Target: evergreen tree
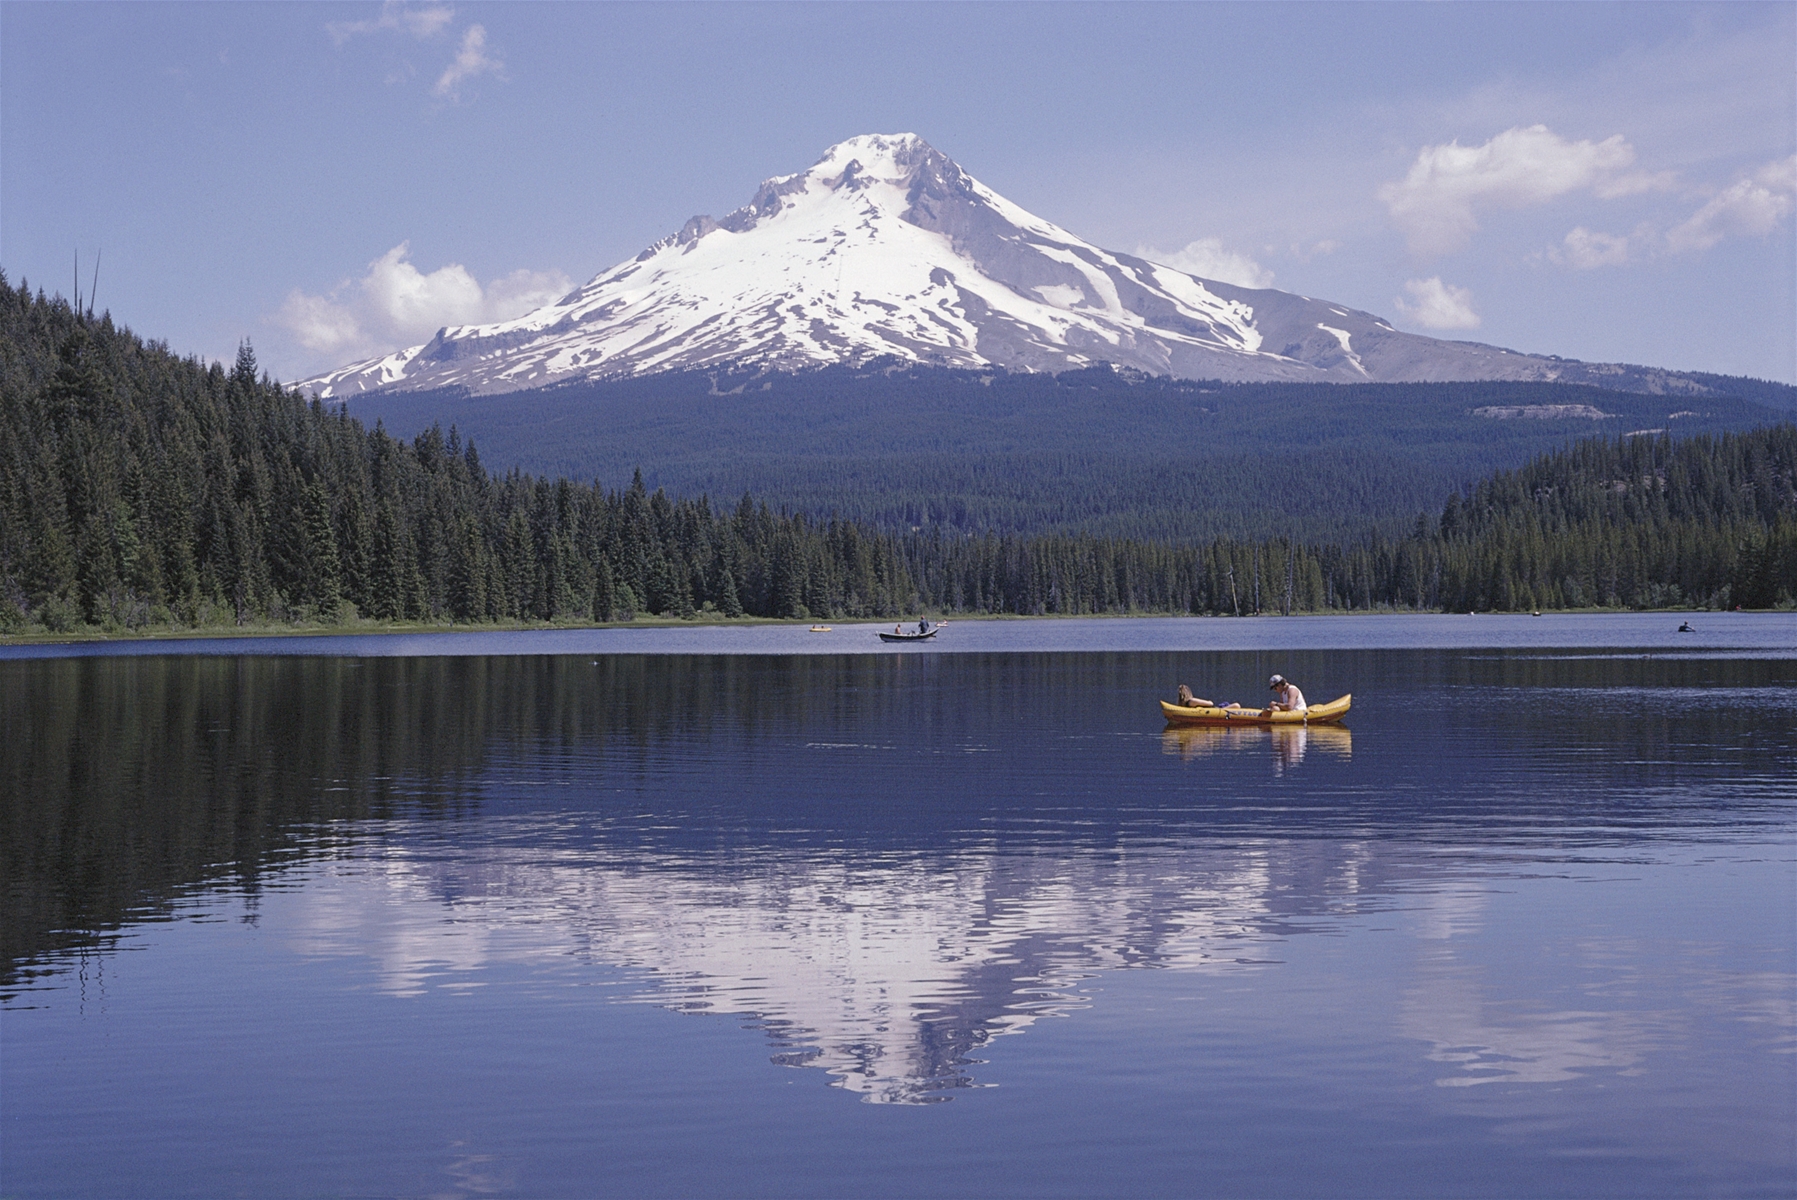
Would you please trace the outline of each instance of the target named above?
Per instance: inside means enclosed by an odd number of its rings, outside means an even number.
[[[321,619],[332,620],[338,615],[342,600],[341,567],[329,499],[321,482],[315,479],[304,485],[302,492],[301,533],[305,563],[301,583],[302,601],[314,607]]]
[[[609,563],[604,557],[599,557],[595,565],[592,611],[592,617],[595,622],[605,623],[613,620],[616,608],[614,581]]]

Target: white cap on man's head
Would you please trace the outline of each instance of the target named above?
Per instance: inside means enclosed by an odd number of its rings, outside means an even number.
[[[1269,689],[1275,689],[1284,686],[1287,682],[1283,676],[1275,673],[1269,680]]]

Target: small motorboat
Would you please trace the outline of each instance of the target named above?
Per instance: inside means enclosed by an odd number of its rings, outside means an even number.
[[[1160,702],[1164,717],[1171,724],[1196,725],[1259,725],[1263,726],[1325,724],[1338,721],[1349,712],[1352,697],[1351,692],[1325,704],[1311,706],[1304,712],[1268,712],[1262,709],[1187,706],[1165,701]]]
[[[932,639],[940,629],[940,624],[934,625],[926,621],[920,621],[916,630],[907,632],[897,625],[891,633],[880,631],[876,635],[884,642],[911,642]]]

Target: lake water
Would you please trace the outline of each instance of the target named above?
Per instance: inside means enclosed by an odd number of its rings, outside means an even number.
[[[0,1195],[572,1195],[1791,1196],[1797,1176],[1797,617],[1758,615],[1646,616],[955,622],[933,644],[883,647],[868,627],[577,631],[0,647],[0,856],[6,873],[0,1023]],[[1184,681],[1206,696],[1257,703],[1273,670],[1296,679],[1314,703],[1353,691],[1353,711],[1338,728],[1168,730],[1154,702]]]

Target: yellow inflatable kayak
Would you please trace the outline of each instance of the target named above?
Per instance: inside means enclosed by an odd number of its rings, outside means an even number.
[[[1176,703],[1160,701],[1165,719],[1170,723],[1189,725],[1284,725],[1325,724],[1338,721],[1350,711],[1351,693],[1321,705],[1312,705],[1305,713],[1277,712],[1269,714],[1260,709],[1183,706]]]

